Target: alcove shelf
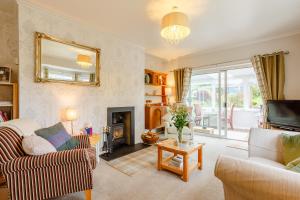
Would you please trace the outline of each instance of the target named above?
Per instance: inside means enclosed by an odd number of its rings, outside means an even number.
[[[7,119],[8,120],[14,119],[18,118],[18,84],[16,83],[6,83],[0,82],[0,110],[2,115],[4,115],[4,112]],[[3,117],[1,117],[0,124],[2,120],[3,122]]]

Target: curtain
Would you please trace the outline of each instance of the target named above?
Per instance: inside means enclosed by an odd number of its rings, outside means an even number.
[[[191,68],[180,68],[182,69],[178,69],[174,70],[175,89],[176,93],[176,103],[184,103],[187,97],[188,92],[190,87],[192,70]]]
[[[251,59],[254,70],[256,74],[257,79],[263,101],[263,128],[270,128],[266,121],[267,117],[266,102],[269,100],[283,100],[284,98],[285,71],[284,52],[280,52],[276,53],[263,55],[256,55]]]

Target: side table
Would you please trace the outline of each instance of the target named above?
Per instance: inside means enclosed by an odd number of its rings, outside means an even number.
[[[94,133],[90,136],[89,137],[91,146],[95,148],[96,150],[96,160],[98,164],[100,161],[100,157],[99,159],[100,153],[100,143],[101,137],[99,133]]]

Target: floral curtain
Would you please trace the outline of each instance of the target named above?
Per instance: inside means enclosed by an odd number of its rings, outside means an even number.
[[[190,87],[191,82],[191,78],[192,70],[191,68],[180,68],[182,69],[178,69],[174,70],[175,87],[176,93],[176,103],[184,103],[187,97],[188,92]]]
[[[276,53],[263,55],[257,55],[252,57],[251,61],[255,72],[262,97],[263,101],[263,128],[271,128],[267,123],[267,117],[266,102],[269,100],[283,100],[284,98],[285,71],[284,52],[280,52]]]

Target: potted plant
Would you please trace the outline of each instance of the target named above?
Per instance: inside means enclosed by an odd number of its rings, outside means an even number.
[[[171,112],[173,125],[176,127],[178,135],[178,142],[181,143],[182,143],[182,135],[183,127],[188,125],[189,121],[189,115],[188,110],[186,106],[182,105],[176,106],[176,105],[171,107]]]

